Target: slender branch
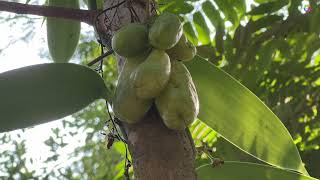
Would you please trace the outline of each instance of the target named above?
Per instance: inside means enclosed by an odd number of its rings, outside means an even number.
[[[107,52],[93,60],[87,64],[87,66],[91,66],[102,60],[106,57],[114,53],[114,52],[115,51],[111,50]]]
[[[86,23],[90,25],[94,25],[95,20],[96,16],[101,12],[97,10],[85,10],[68,8],[51,6],[33,5],[18,3],[14,2],[0,1],[0,11],[13,12],[11,13],[22,14],[28,14],[41,16],[50,17],[62,18],[75,20]]]

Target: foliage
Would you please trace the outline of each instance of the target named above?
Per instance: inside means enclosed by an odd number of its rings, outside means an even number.
[[[167,11],[177,13],[186,21],[184,28],[187,37],[193,44],[198,46],[198,55],[208,60],[228,73],[248,88],[277,114],[291,134],[311,175],[315,177],[320,177],[319,173],[316,169],[319,165],[319,154],[320,134],[319,109],[320,95],[319,88],[320,82],[319,78],[320,62],[319,48],[320,44],[319,37],[319,25],[316,21],[319,15],[317,4],[310,2],[313,10],[310,14],[301,12],[304,1],[286,0],[280,1],[256,0],[254,4],[249,4],[244,0],[235,1],[229,0],[181,1],[159,0],[161,11]],[[71,157],[79,157],[80,161],[74,160],[70,167],[65,166],[54,174],[47,173],[48,176],[54,176],[58,177],[64,174],[66,178],[87,177],[96,177],[97,172],[108,172],[104,169],[115,167],[119,161],[113,159],[113,150],[108,152],[109,156],[97,136],[107,116],[101,104],[97,103],[90,106],[75,117],[75,121],[62,121],[70,126],[66,129],[71,132],[72,127],[90,129],[90,133],[86,133],[87,143],[67,156]],[[218,155],[227,160],[244,161],[258,161],[239,150],[228,142],[221,143],[221,137],[209,127],[197,121],[191,128],[192,134],[197,139],[197,144],[201,145],[200,141],[206,141],[210,147],[216,147]],[[0,166],[4,165],[6,172],[13,176],[26,177],[36,176],[34,172],[27,167],[25,157],[24,141],[16,142],[10,139],[9,135],[3,134],[2,143],[13,144],[13,150],[1,152],[1,157],[14,159],[11,161],[0,161]],[[77,57],[81,64],[99,55],[99,47],[91,40],[80,43]],[[106,62],[104,74],[106,78],[107,86],[114,87],[117,74],[113,57],[110,57]],[[63,148],[64,143],[56,143],[57,137],[53,137],[47,141],[49,146]],[[102,159],[106,159],[97,165],[89,159]],[[50,159],[51,162],[60,158],[61,154],[57,154]],[[233,168],[231,163],[225,168]],[[112,165],[105,163],[108,159]],[[109,172],[117,172],[116,168]],[[74,130],[73,134],[80,131]],[[70,172],[76,172],[72,176]]]

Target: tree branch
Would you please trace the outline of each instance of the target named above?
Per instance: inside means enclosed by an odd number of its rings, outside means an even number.
[[[86,23],[90,25],[94,25],[96,18],[96,16],[102,11],[96,10],[85,10],[68,8],[51,6],[33,5],[24,4],[20,3],[3,1],[0,1],[0,11],[13,12],[11,13],[22,14],[28,14],[41,16],[61,18],[75,20]]]

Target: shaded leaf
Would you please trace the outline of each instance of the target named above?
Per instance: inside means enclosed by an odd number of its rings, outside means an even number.
[[[215,2],[218,6],[219,8],[224,14],[226,18],[226,20],[227,20],[231,21],[232,25],[233,23],[234,25],[238,23],[239,19],[237,15],[238,14],[233,7],[234,7],[234,4],[232,3],[227,2],[229,1],[223,0],[215,0]]]
[[[238,11],[241,13],[239,14],[244,14],[246,11],[246,0],[228,0],[229,4],[233,4]]]
[[[224,21],[221,16],[220,13],[210,1],[207,1],[203,3],[202,6],[203,11],[208,18],[215,27],[217,27],[220,23],[224,23]]]
[[[261,29],[262,28],[266,28],[271,26],[275,23],[282,20],[283,18],[282,16],[274,15],[268,15],[270,16],[265,16],[257,20],[252,22],[251,25],[251,31],[254,32],[255,32]]]
[[[215,156],[221,158],[226,161],[234,161],[249,162],[263,164],[263,163],[264,162],[260,161],[252,156],[239,149],[235,146],[223,138],[221,137],[219,137],[214,145],[216,149]]]
[[[226,161],[222,166],[212,168],[212,165],[205,165],[197,169],[197,174],[200,180],[210,180],[214,179],[223,180],[233,180],[237,179],[244,180],[250,179],[269,180],[317,180],[314,178],[310,177],[299,174],[298,173],[282,169],[270,166],[263,165],[251,163]]]
[[[47,122],[61,118],[76,112],[87,106],[90,103],[99,98],[107,98],[106,88],[102,78],[94,71],[86,67],[74,64],[64,63],[53,63],[51,64],[44,64],[29,66],[5,72],[0,74],[0,112],[1,116],[0,123],[0,132],[8,131],[16,129],[23,128]]]
[[[258,15],[267,13],[271,13],[279,10],[284,6],[288,4],[290,2],[287,0],[281,0],[277,1],[271,2],[261,4],[258,6],[254,8],[249,12],[247,13],[250,15]]]
[[[215,59],[217,58],[214,47],[213,47],[210,45],[203,45],[195,47],[197,48],[197,55],[201,56],[202,58],[209,59],[210,61]]]
[[[224,40],[223,38],[225,34],[224,29],[225,31],[224,26],[223,24],[219,24],[216,28],[215,41],[215,43],[217,51],[218,52],[221,54],[225,53],[224,52]]]

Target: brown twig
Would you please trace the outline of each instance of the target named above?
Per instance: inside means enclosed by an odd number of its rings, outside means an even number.
[[[14,2],[0,1],[0,11],[13,12],[11,13],[22,14],[28,14],[41,16],[50,17],[62,18],[75,20],[86,23],[93,26],[96,19],[96,16],[102,11],[94,10],[85,10],[68,8],[51,6],[33,5],[18,3]]]
[[[107,52],[93,60],[87,64],[87,66],[91,66],[102,60],[106,57],[114,53],[114,52],[115,51],[111,50]]]

